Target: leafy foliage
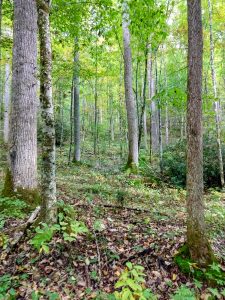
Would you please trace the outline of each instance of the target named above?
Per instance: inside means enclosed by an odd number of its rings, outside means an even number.
[[[158,298],[153,294],[152,294],[150,290],[145,288],[144,284],[145,282],[145,274],[143,273],[144,269],[143,267],[138,265],[134,265],[130,262],[127,262],[126,265],[127,268],[121,274],[119,279],[115,285],[116,290],[117,289],[121,288],[120,292],[117,291],[114,293],[116,300],[124,300],[128,299],[132,300],[137,299],[144,300],[148,300],[146,299],[153,300]]]
[[[48,244],[52,239],[56,232],[62,233],[64,240],[71,242],[76,240],[77,236],[88,232],[88,230],[84,223],[74,219],[76,213],[72,206],[66,204],[61,200],[58,205],[60,211],[58,215],[58,224],[50,225],[43,223],[35,229],[36,235],[32,238],[30,242],[38,251],[42,252],[49,253],[49,248]]]

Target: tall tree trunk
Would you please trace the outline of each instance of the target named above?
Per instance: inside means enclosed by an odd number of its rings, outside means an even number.
[[[155,85],[153,73],[153,61],[152,52],[150,49],[148,59],[148,78],[149,94],[149,98],[151,102],[150,107],[150,112],[151,116],[150,121],[150,161],[152,152],[157,152],[159,148],[158,145],[159,138],[158,137],[158,119],[157,108],[155,100],[151,99],[154,97],[155,93]]]
[[[42,207],[43,217],[46,222],[51,223],[56,222],[57,215],[56,202],[56,190],[55,167],[55,138],[54,115],[54,111],[52,95],[52,52],[51,48],[50,25],[49,21],[50,1],[46,0],[38,1],[38,20],[40,44],[40,63],[41,67],[40,76],[40,91],[41,113],[43,122],[42,143]]]
[[[202,89],[202,61],[203,49],[202,28],[201,5],[201,0],[187,0],[188,8],[188,83],[187,126],[187,214],[187,242],[191,257],[191,258],[201,266],[205,266],[212,262],[213,257],[211,248],[207,237],[204,216],[203,189],[203,156],[202,133],[202,101],[201,97]]]
[[[9,171],[6,177],[5,186],[3,193],[7,194],[13,191],[19,193],[28,200],[33,201],[38,196],[37,187],[37,73],[37,12],[36,1],[32,0],[22,1],[24,0],[14,0],[14,24],[13,47],[12,88],[12,97],[10,127],[9,156]]]
[[[168,104],[166,101],[165,108],[165,142],[167,146],[169,143],[169,115],[168,108]]]
[[[98,138],[98,61],[97,36],[97,32],[96,34],[96,46],[95,52],[96,50],[95,57],[95,77],[94,94],[94,152],[95,156],[97,154]]]
[[[122,24],[123,32],[124,54],[124,77],[125,95],[127,115],[128,125],[128,129],[129,151],[128,158],[127,167],[136,172],[138,165],[138,129],[137,114],[137,110],[133,94],[132,85],[132,61],[130,41],[129,20],[128,6],[126,0],[123,3],[123,17]]]
[[[1,126],[2,113],[3,91],[2,74],[2,41],[1,43],[2,37],[2,5],[3,1],[1,0],[0,1],[0,124]]]
[[[73,107],[74,111],[74,147],[73,162],[80,162],[81,151],[80,148],[80,140],[81,142],[80,135],[80,108],[79,81],[79,59],[78,44],[78,40],[79,39],[75,38],[74,53],[74,66],[73,85],[73,99],[74,103]]]
[[[144,125],[144,114],[146,117],[146,91],[147,81],[148,63],[148,45],[146,46],[145,57],[145,62],[144,77],[143,88],[143,92],[142,96],[143,100],[142,104],[140,117],[139,124],[139,131],[138,142],[139,150],[141,145],[141,141]]]
[[[217,99],[217,88],[216,75],[214,63],[214,44],[212,26],[212,9],[211,0],[208,0],[209,17],[210,33],[210,57],[211,73],[215,103],[214,101],[215,115],[216,128],[217,140],[218,154],[219,166],[220,174],[221,186],[224,187],[224,174],[223,161],[221,143],[221,135],[220,114],[220,103]]]
[[[4,142],[7,146],[8,143],[9,135],[9,118],[10,100],[10,91],[11,87],[10,74],[10,66],[9,62],[7,62],[5,68],[5,87],[4,104]]]

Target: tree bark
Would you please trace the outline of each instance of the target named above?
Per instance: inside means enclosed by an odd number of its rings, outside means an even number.
[[[148,45],[146,45],[145,57],[145,61],[144,78],[143,87],[142,102],[143,100],[142,104],[140,117],[139,124],[139,131],[138,142],[139,150],[141,145],[141,140],[144,127],[144,120],[145,122],[145,147],[147,143],[146,140],[146,90],[147,82],[148,64]],[[145,121],[144,119],[145,116]]]
[[[201,0],[187,0],[188,10],[188,84],[187,88],[188,92],[187,117],[187,211],[188,215],[187,220],[187,244],[190,252],[191,258],[201,266],[205,266],[211,263],[213,259],[212,251],[207,237],[204,216],[203,189],[203,155],[202,132],[202,101],[201,97],[202,89],[202,66],[203,46],[202,29],[201,6]]]
[[[9,118],[10,100],[10,90],[11,86],[10,75],[10,66],[9,62],[7,62],[5,68],[5,85],[4,102],[4,142],[7,146],[8,143],[9,135]]]
[[[153,74],[153,62],[152,53],[150,49],[148,59],[148,82],[149,98],[151,102],[150,107],[150,161],[151,159],[152,152],[157,152],[159,147],[158,142],[159,138],[158,137],[158,117],[156,105],[155,100],[151,99],[154,97],[155,93],[155,84]]]
[[[2,71],[1,73],[2,69],[1,70],[2,63],[2,41],[1,43],[2,37],[2,5],[3,1],[1,0],[0,1],[0,121],[2,118],[2,108],[3,96],[3,92],[2,75]]]
[[[215,100],[214,104],[215,114],[216,132],[217,138],[218,158],[219,162],[220,178],[222,189],[224,186],[224,176],[223,159],[222,155],[221,138],[221,134],[220,113],[220,103],[217,99],[217,89],[216,74],[214,62],[214,44],[212,26],[212,7],[211,2],[212,1],[208,0],[209,17],[210,33],[210,56],[211,74],[213,87],[213,91]]]
[[[79,39],[75,38],[74,53],[74,66],[73,85],[73,99],[74,103],[73,107],[74,111],[74,147],[73,162],[80,162],[81,153],[80,146],[81,139],[80,138],[80,104],[79,85],[79,59],[78,44],[78,40]]]
[[[126,0],[123,3],[123,17],[122,24],[123,32],[124,54],[124,77],[125,95],[127,115],[128,125],[129,152],[128,156],[127,167],[134,171],[138,168],[138,129],[137,114],[137,110],[133,94],[132,85],[132,59],[130,42],[129,19],[128,6]]]
[[[41,67],[40,74],[40,93],[41,113],[43,122],[42,141],[42,215],[46,223],[55,223],[57,218],[56,199],[56,190],[55,167],[55,136],[54,115],[54,111],[52,95],[52,53],[51,46],[50,25],[49,21],[50,1],[46,0],[38,0],[38,21],[40,44],[40,63]]]
[[[14,20],[13,51],[12,84],[12,97],[10,127],[9,156],[9,171],[6,177],[5,185],[3,193],[10,193],[10,190],[19,193],[33,201],[37,194],[37,73],[37,12],[36,1],[32,0],[22,1],[24,0],[14,0]]]

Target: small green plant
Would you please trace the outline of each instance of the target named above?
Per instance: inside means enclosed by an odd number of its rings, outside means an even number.
[[[126,269],[121,274],[119,279],[115,285],[116,290],[117,289],[121,289],[121,291],[115,291],[114,294],[116,300],[133,300],[137,299],[142,300],[153,300],[158,298],[150,291],[151,290],[145,288],[145,274],[143,273],[144,269],[143,267],[138,265],[134,265],[130,262],[129,261],[126,265]]]
[[[43,223],[35,229],[36,233],[36,234],[32,239],[30,242],[39,252],[42,252],[49,253],[49,248],[48,244],[51,240],[55,232],[58,228],[56,225],[50,226],[47,224]]]
[[[49,253],[49,248],[48,244],[52,239],[55,233],[58,232],[62,234],[65,241],[71,242],[76,240],[77,236],[84,233],[88,233],[88,230],[84,223],[76,220],[75,221],[76,213],[72,206],[65,204],[61,200],[58,205],[59,209],[58,219],[58,223],[51,226],[47,224],[43,223],[35,229],[36,235],[31,239],[30,243],[40,252]]]
[[[15,287],[14,283],[10,274],[6,274],[0,277],[0,300],[3,300],[8,299],[12,300],[16,299],[16,292],[14,288]]]
[[[171,295],[170,299],[173,300],[194,300],[196,299],[195,294],[195,292],[191,289],[187,288],[187,287],[183,285],[176,290],[174,295]]]

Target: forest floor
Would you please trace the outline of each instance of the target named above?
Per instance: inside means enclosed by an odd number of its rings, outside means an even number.
[[[143,174],[133,175],[121,171],[119,158],[100,158],[96,161],[89,159],[89,163],[78,166],[66,163],[66,153],[62,153],[59,157],[57,167],[57,177],[58,199],[70,204],[74,207],[77,213],[77,219],[84,222],[89,230],[89,234],[79,235],[75,242],[65,242],[60,234],[56,234],[49,243],[50,253],[40,253],[32,247],[29,241],[34,236],[34,231],[30,230],[13,251],[7,254],[5,250],[0,251],[0,295],[12,290],[12,298],[0,298],[1,299],[109,299],[107,294],[113,293],[115,285],[128,260],[135,264],[144,266],[146,285],[160,299],[194,299],[192,298],[173,298],[173,294],[180,286],[185,285],[196,292],[196,299],[210,299],[214,293],[214,298],[225,299],[218,291],[215,285],[212,289],[205,283],[201,284],[192,278],[191,274],[186,275],[181,272],[173,259],[179,249],[185,241],[185,191],[164,185],[159,186]],[[225,194],[213,190],[205,194],[206,208],[206,218],[214,251],[217,253],[223,269],[225,260]],[[0,221],[4,233],[10,228],[16,228],[25,221],[25,216],[19,218],[11,217],[5,214]],[[3,172],[1,172],[1,181],[3,181]]]

